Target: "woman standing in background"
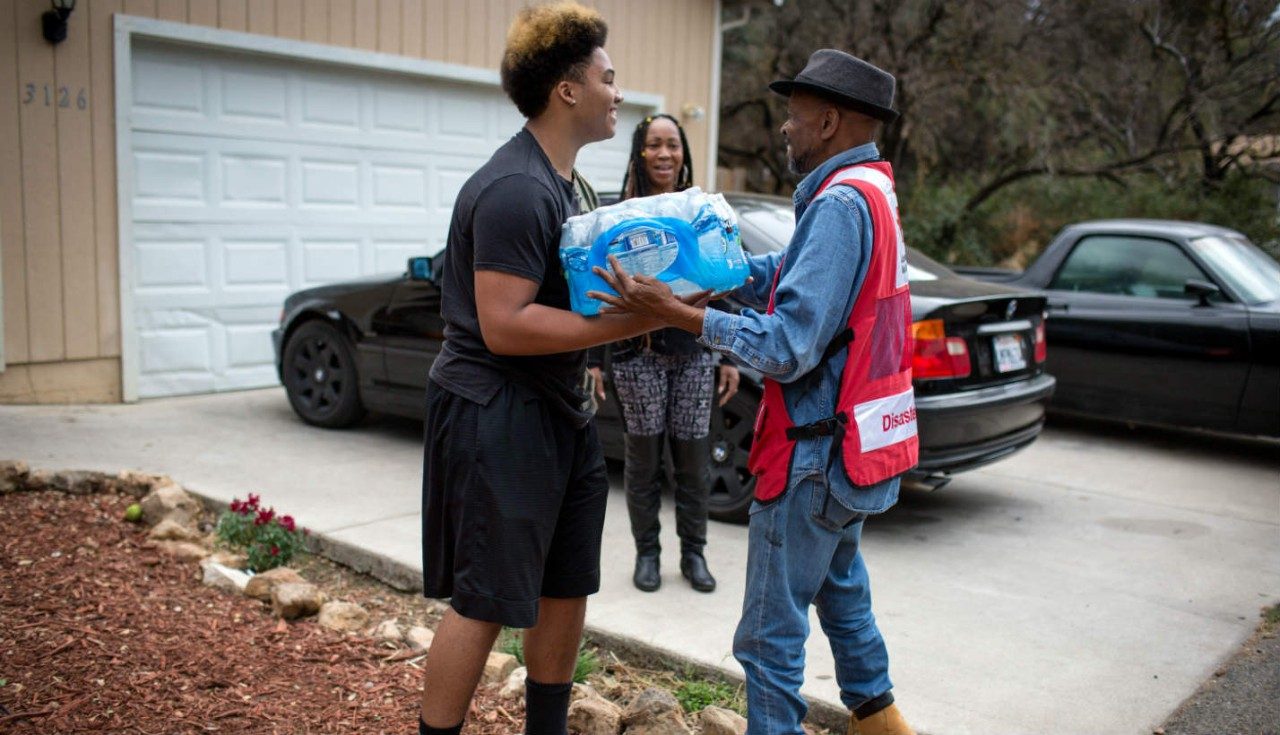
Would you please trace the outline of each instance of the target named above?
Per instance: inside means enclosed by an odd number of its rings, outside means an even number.
[[[681,573],[697,591],[710,592],[717,586],[704,558],[708,513],[711,402],[718,392],[721,406],[736,393],[739,379],[737,368],[727,363],[719,366],[718,385],[713,385],[718,357],[698,344],[690,333],[670,327],[612,345],[612,376],[619,399],[625,428],[625,462],[624,479],[631,527],[637,554],[633,581],[638,590],[653,591],[661,586],[659,528],[660,494],[665,482],[664,446],[669,442],[674,468],[677,533],[681,541]],[[693,175],[686,135],[674,117],[658,113],[641,121],[633,134],[631,153],[623,184],[622,199],[682,191],[692,186]],[[604,398],[597,353],[591,367],[599,400]]]

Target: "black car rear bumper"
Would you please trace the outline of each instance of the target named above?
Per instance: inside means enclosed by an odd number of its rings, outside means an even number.
[[[920,459],[916,474],[953,473],[972,469],[1000,459],[1032,443],[1042,429],[1046,410],[1056,384],[1052,376],[1043,374],[1029,380],[967,392],[916,397],[920,437]]]

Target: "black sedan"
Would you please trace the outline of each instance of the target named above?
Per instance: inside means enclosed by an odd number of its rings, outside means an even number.
[[[910,480],[930,488],[942,485],[951,474],[993,462],[1030,444],[1038,436],[1055,382],[1045,371],[1044,297],[963,277],[912,249],[909,254],[915,352],[914,375],[920,435],[920,463]],[[440,350],[443,330],[436,279],[439,263],[424,257],[412,258],[405,274],[373,277],[307,289],[287,297],[280,326],[273,334],[280,376],[295,412],[308,423],[333,428],[352,425],[369,410],[421,418],[429,366]],[[745,367],[739,393],[712,416],[712,518],[744,521],[755,482],[745,468],[754,417],[761,392],[760,376]],[[790,201],[781,198],[741,194],[727,194],[739,217],[744,246],[754,254],[784,248],[795,225]],[[622,458],[622,427],[616,398],[604,402],[596,418],[607,457]],[[729,298],[729,308],[741,308]]]
[[[1257,435],[1280,436],[1280,264],[1236,231],[1204,223],[1161,220],[1116,219],[1076,223],[1064,228],[1025,272],[972,268],[957,269],[1003,286],[1038,290],[1048,298],[1047,335],[1054,348],[1047,365],[1059,382],[1052,409],[1125,422],[1169,425]]]

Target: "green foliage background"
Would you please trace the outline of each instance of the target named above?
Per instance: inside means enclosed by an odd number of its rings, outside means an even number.
[[[1151,175],[1131,175],[1121,182],[1094,178],[1039,178],[1009,186],[966,217],[959,215],[962,207],[979,185],[972,179],[919,182],[903,195],[902,221],[907,242],[940,261],[964,264],[1025,267],[1064,225],[1082,220],[1130,217],[1201,221],[1236,229],[1280,259],[1280,213],[1277,186],[1264,179],[1230,175],[1220,185],[1208,189],[1195,180],[1166,181]],[[944,227],[955,226],[951,245],[942,247]]]

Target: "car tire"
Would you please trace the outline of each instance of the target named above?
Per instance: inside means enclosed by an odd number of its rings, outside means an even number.
[[[713,403],[710,438],[710,460],[711,488],[708,500],[708,512],[712,519],[734,523],[746,523],[754,494],[756,480],[746,467],[751,444],[755,417],[760,398],[753,388],[744,386],[722,407]]]
[[[346,338],[334,325],[319,319],[303,323],[290,334],[283,350],[281,374],[291,406],[300,418],[312,425],[328,428],[342,428],[354,424],[366,414],[360,400],[357,371],[353,351]]]

